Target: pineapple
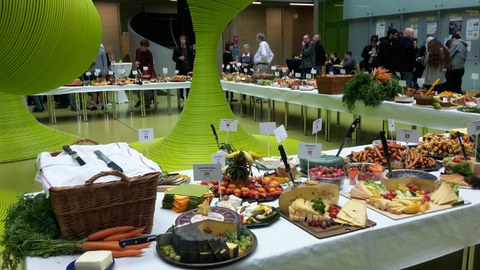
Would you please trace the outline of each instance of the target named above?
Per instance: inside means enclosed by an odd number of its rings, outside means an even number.
[[[226,175],[230,176],[231,182],[239,184],[244,184],[248,182],[251,166],[247,160],[243,152],[243,151],[240,150],[237,154],[232,157],[228,157],[226,161],[227,164]]]

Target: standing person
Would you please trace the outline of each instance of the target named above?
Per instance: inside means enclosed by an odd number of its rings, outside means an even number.
[[[423,73],[425,69],[424,62],[426,54],[426,47],[429,42],[434,39],[432,36],[430,36],[426,38],[425,43],[418,48],[416,52],[416,65],[414,73],[414,81],[417,82],[417,79],[423,77]]]
[[[405,80],[408,87],[411,87],[414,76],[414,70],[416,62],[416,55],[413,40],[414,29],[410,28],[405,28],[402,36],[392,42],[392,72],[399,73],[402,80]]]
[[[136,49],[135,65],[142,75],[142,76],[146,76],[150,75],[150,77],[155,77],[154,65],[153,56],[149,48],[150,42],[146,39],[142,39],[140,42],[140,47]],[[143,91],[145,99],[146,104],[145,105],[145,109],[149,109],[152,96],[153,92],[152,90]],[[141,104],[139,99],[135,105],[135,107],[139,107]],[[137,97],[140,97],[140,92],[137,92]],[[146,71],[143,70],[144,67],[148,67]]]
[[[378,43],[378,37],[377,35],[373,35],[370,39],[370,44],[364,47],[363,52],[362,50],[361,56],[363,60],[360,64],[360,68],[369,72],[371,72],[373,68],[377,67],[378,66],[378,62],[377,58],[378,50],[377,41]]]
[[[233,49],[234,45],[232,41],[227,41],[225,44],[224,48],[225,50],[223,54],[223,71],[226,73],[231,73],[235,71],[235,67],[237,62],[234,58],[233,55]]]
[[[187,43],[187,39],[185,35],[181,35],[179,38],[179,44],[173,52],[172,59],[176,63],[175,68],[178,72],[179,75],[186,75],[193,70],[194,53],[192,48],[189,47]],[[180,93],[180,100],[184,101],[184,89],[182,88],[179,93]],[[187,89],[186,91],[187,98],[189,93],[189,89]]]
[[[260,73],[265,73],[267,70],[269,64],[270,64],[274,57],[274,55],[265,39],[265,34],[259,32],[256,36],[257,41],[259,45],[258,49],[254,57],[254,64],[257,68]]]
[[[250,48],[249,44],[244,44],[242,48],[243,52],[240,58],[241,68],[241,72],[244,72],[245,74],[252,75],[253,73],[252,69],[254,64],[254,58],[252,54],[250,52]],[[246,68],[246,73],[245,71]]]
[[[314,44],[315,48],[315,69],[317,70],[317,74],[321,74],[322,70],[322,68],[325,64],[327,59],[324,47],[321,43],[321,39],[319,34],[315,34],[312,39],[312,43]]]
[[[91,72],[96,78],[105,78],[108,73],[108,63],[105,50],[103,44],[101,44],[95,60],[88,69],[87,71]],[[101,92],[92,92],[92,105],[89,110],[97,110],[97,107],[101,107],[104,109],[102,104],[103,102],[103,96]],[[66,98],[71,107],[75,106],[71,104],[72,96]],[[95,72],[99,70],[101,71],[98,74]]]
[[[397,38],[395,37],[399,34],[397,30],[393,28],[392,28],[387,31],[387,35],[386,36],[379,39],[380,42],[378,47],[378,51],[377,55],[378,65],[383,67],[391,71],[392,71],[392,42]]]
[[[315,46],[311,41],[310,36],[306,33],[303,37],[301,55],[302,53],[301,66],[302,74],[302,78],[306,78],[306,74],[311,74],[311,70],[315,65]]]
[[[450,65],[451,59],[450,54],[447,48],[441,44],[441,42],[435,39],[431,39],[426,45],[426,51],[424,60],[424,64],[425,68],[422,76],[425,80],[424,85],[428,89],[439,77],[440,81],[436,87],[436,90],[440,92],[444,90],[444,85],[446,81],[446,70]]]
[[[458,93],[462,93],[462,78],[465,72],[464,68],[467,54],[467,48],[468,44],[462,40],[460,34],[453,34],[451,39],[452,41],[450,45],[449,51],[452,59],[451,64],[451,68],[447,70],[446,76],[447,82],[447,90]]]

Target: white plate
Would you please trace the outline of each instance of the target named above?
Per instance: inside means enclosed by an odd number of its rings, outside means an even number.
[[[305,85],[303,86],[299,86],[299,90],[302,91],[311,91],[315,89],[313,86]]]

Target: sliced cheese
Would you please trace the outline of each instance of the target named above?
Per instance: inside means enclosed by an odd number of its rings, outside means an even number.
[[[238,244],[232,243],[226,242],[228,243],[226,243],[229,249],[230,258],[234,258],[238,257],[239,247],[238,249]]]
[[[346,203],[342,208],[340,212],[338,213],[337,218],[348,222],[352,225],[361,227],[365,227],[367,223],[367,217],[366,206],[363,202],[351,200]]]
[[[83,254],[75,261],[74,266],[75,264],[75,269],[80,270],[103,270],[107,268],[112,263],[113,259],[111,251],[88,251]]]
[[[432,194],[431,199],[433,202],[440,205],[455,202],[458,200],[458,196],[455,192],[450,186],[450,185],[446,183],[442,183],[439,189]]]

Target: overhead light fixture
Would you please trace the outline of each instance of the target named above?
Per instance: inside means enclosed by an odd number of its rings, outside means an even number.
[[[263,3],[259,1],[253,1],[252,4],[259,5]]]
[[[291,3],[288,5],[293,6],[314,6],[314,4],[312,3]]]
[[[177,0],[169,0],[172,2],[177,2]]]

